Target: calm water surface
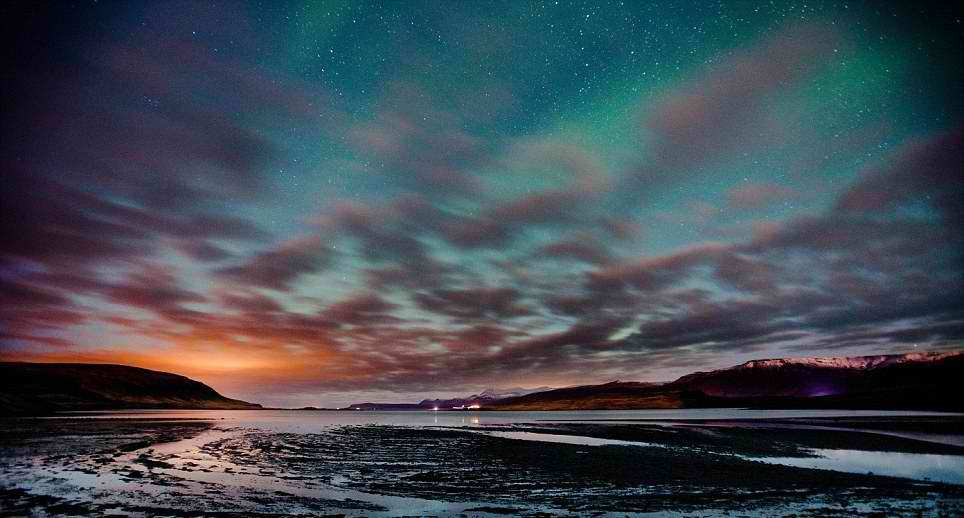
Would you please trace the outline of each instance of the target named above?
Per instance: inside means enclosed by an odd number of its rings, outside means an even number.
[[[664,410],[502,412],[490,411],[327,411],[273,410],[141,410],[65,413],[62,417],[119,418],[193,418],[229,421],[236,425],[282,432],[310,432],[334,426],[372,424],[405,426],[470,426],[546,422],[623,422],[629,420],[645,420],[764,419],[822,417],[914,416],[939,414],[934,412],[890,411],[808,410],[700,409],[670,409]]]

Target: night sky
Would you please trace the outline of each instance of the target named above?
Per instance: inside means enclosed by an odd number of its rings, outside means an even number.
[[[177,372],[207,382],[226,395],[272,405],[341,405],[365,400],[400,401],[515,387],[560,386],[621,380],[657,381],[759,358],[960,349],[964,343],[964,109],[961,61],[964,38],[960,11],[887,2],[589,3],[551,2],[457,3],[275,2],[76,2],[47,6],[7,1],[1,9],[13,55],[4,72],[0,241],[0,358],[8,360],[113,362]]]

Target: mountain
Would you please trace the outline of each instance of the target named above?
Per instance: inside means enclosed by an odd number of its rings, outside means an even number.
[[[496,410],[594,410],[598,409],[615,410],[648,408],[652,409],[681,408],[682,404],[678,394],[660,390],[660,385],[651,383],[614,381],[606,384],[569,387],[504,399],[486,405],[482,408]]]
[[[503,390],[487,389],[481,393],[461,398],[445,399],[428,399],[421,401],[418,405],[419,409],[443,410],[458,409],[467,409],[473,407],[491,404],[499,400],[515,397],[518,397],[537,392],[552,390],[549,386],[536,389],[532,389],[516,388]]]
[[[431,407],[426,408],[417,403],[387,403],[365,402],[363,403],[354,403],[342,409],[343,410],[387,411],[412,411],[431,410]]]
[[[224,397],[207,385],[180,375],[121,365],[92,364],[0,362],[0,413],[7,414],[34,415],[62,411],[125,409],[136,408],[218,409],[258,409],[259,405]]]
[[[533,393],[553,390],[553,387],[542,387],[529,389],[516,387],[517,388],[512,388],[499,390],[495,389],[487,389],[477,396],[469,396],[472,397],[477,397],[486,398],[494,400],[504,399],[512,397],[517,397]]]
[[[483,407],[495,410],[559,410],[730,407],[781,408],[812,408],[964,410],[964,400],[958,396],[964,392],[964,351],[953,352],[830,358],[801,358],[756,360],[726,369],[689,374],[666,384],[646,384],[622,382],[566,388],[495,401]]]
[[[381,411],[395,411],[408,410],[412,411],[435,410],[459,410],[488,405],[502,399],[521,396],[536,392],[551,390],[550,386],[532,389],[516,388],[500,390],[492,389],[487,389],[481,393],[459,398],[443,399],[425,399],[417,403],[374,403],[368,402],[351,404],[345,409],[356,410]]]

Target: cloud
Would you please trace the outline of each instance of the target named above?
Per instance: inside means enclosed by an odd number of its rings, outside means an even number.
[[[763,259],[737,253],[728,253],[721,255],[715,265],[715,275],[722,283],[736,289],[749,293],[770,291],[777,288],[778,277],[781,272],[776,266]]]
[[[544,227],[558,227],[573,223],[584,217],[593,200],[593,194],[578,187],[571,189],[549,190],[526,195],[512,200],[493,203],[482,208],[480,216],[456,216],[441,228],[441,235],[453,245],[464,248],[496,248],[506,246],[514,238],[527,231]]]
[[[745,210],[761,209],[780,202],[793,200],[799,197],[799,193],[794,189],[770,183],[762,183],[760,184],[746,184],[735,187],[727,191],[726,196],[727,205],[732,209]]]
[[[177,243],[177,247],[183,252],[195,260],[209,262],[216,262],[232,257],[231,253],[218,246],[207,241],[195,240],[184,240]]]
[[[419,292],[413,298],[422,309],[451,318],[453,323],[494,318],[502,332],[489,329],[482,335],[493,340],[479,359],[463,364],[464,358],[432,357],[439,370],[448,365],[451,373],[472,378],[467,365],[482,369],[497,368],[506,376],[538,370],[560,373],[607,351],[611,354],[670,351],[686,351],[687,356],[705,353],[752,353],[774,343],[791,345],[812,336],[816,344],[835,335],[846,336],[869,322],[889,323],[923,314],[939,319],[956,318],[960,306],[941,299],[934,280],[911,279],[910,272],[921,270],[960,286],[959,272],[931,251],[960,248],[959,242],[947,241],[937,222],[906,217],[881,220],[871,213],[847,213],[835,211],[774,224],[748,241],[729,244],[709,242],[687,247],[668,255],[618,261],[602,261],[595,255],[591,239],[552,242],[535,251],[540,255],[581,258],[599,267],[584,274],[584,283],[561,289],[556,277],[546,293],[533,300],[560,317],[576,320],[565,331],[540,335],[517,330],[507,336],[515,305],[522,293],[514,289],[456,290],[440,288]],[[511,202],[492,206],[488,213],[500,213],[504,229],[516,224],[552,224],[567,220],[535,203],[539,210],[521,210],[529,204]],[[393,384],[421,386],[418,367],[395,365],[398,374],[390,378]],[[641,317],[644,321],[630,337],[619,340],[611,338]],[[693,281],[710,283],[722,292],[681,288]],[[949,322],[935,325],[947,332],[931,334],[939,343],[955,329]],[[423,330],[420,337],[450,345],[449,338]],[[926,188],[907,196],[927,201]],[[409,222],[427,233],[440,227]],[[894,288],[914,282],[914,290]],[[477,343],[479,338],[469,334],[465,339]],[[919,239],[921,235],[934,235],[931,241]],[[911,336],[894,332],[890,337]],[[554,209],[562,204],[546,204]]]
[[[57,290],[24,282],[3,279],[0,283],[0,335],[0,343],[34,343],[57,347],[63,347],[69,344],[63,339],[51,336],[46,332],[86,321],[87,316],[74,305],[71,300]]]
[[[245,244],[267,239],[268,235],[253,221],[235,214],[236,204],[261,197],[271,189],[263,173],[280,152],[262,130],[271,124],[302,125],[327,110],[322,97],[291,80],[215,56],[196,42],[178,38],[183,31],[150,26],[131,37],[107,41],[85,41],[66,55],[58,52],[57,42],[33,55],[35,65],[16,77],[16,86],[29,85],[29,101],[13,112],[4,127],[3,180],[0,184],[5,216],[0,219],[0,284],[22,286],[61,297],[28,315],[25,310],[4,313],[0,326],[10,328],[42,327],[63,332],[82,320],[73,314],[99,315],[105,300],[157,310],[166,317],[189,318],[179,305],[192,299],[177,299],[169,286],[150,287],[150,282],[173,282],[168,273],[153,279],[131,277],[121,286],[103,272],[119,275],[146,262],[159,260],[172,246],[199,260],[222,261],[233,255],[219,243]],[[183,12],[169,4],[153,8],[164,23],[200,7],[182,3]],[[94,297],[94,306],[78,306],[72,295]],[[232,20],[238,13],[228,9],[218,15]],[[242,108],[258,106],[257,116]]]
[[[271,297],[258,293],[234,291],[221,294],[219,298],[222,305],[231,310],[240,311],[244,316],[259,317],[268,314],[276,314],[284,311],[284,307]]]
[[[175,320],[189,311],[184,306],[185,304],[206,302],[207,298],[201,294],[183,288],[178,285],[178,277],[170,269],[153,265],[145,265],[138,270],[129,274],[123,282],[114,284],[105,284],[103,288],[103,294],[111,301],[118,304],[149,310],[163,317]]]
[[[388,302],[374,294],[364,293],[335,303],[329,306],[321,313],[323,317],[329,320],[336,325],[345,326],[385,325],[397,322],[396,318],[389,314],[398,306]]]
[[[291,283],[302,275],[319,271],[327,265],[331,257],[329,250],[322,246],[322,241],[319,235],[311,235],[288,240],[271,249],[265,250],[251,257],[244,263],[219,269],[215,272],[224,280],[237,283],[241,286],[257,286],[282,291],[289,289]]]
[[[880,342],[919,335],[913,332],[920,324],[907,323],[908,319],[932,318],[928,327],[947,331],[920,334],[946,344],[957,338],[955,331],[964,307],[958,298],[946,295],[964,289],[961,234],[952,200],[960,194],[954,159],[960,154],[960,138],[940,134],[925,142],[911,142],[895,152],[881,172],[867,173],[839,197],[833,209],[821,215],[795,218],[779,224],[749,242],[689,251],[629,266],[625,265],[591,274],[587,282],[592,286],[630,285],[646,291],[684,283],[690,265],[700,263],[713,266],[717,280],[753,298],[733,294],[722,300],[677,301],[683,310],[669,317],[646,321],[628,341],[652,349],[701,346],[739,350],[742,345],[800,330],[821,335],[814,347],[854,346],[853,336],[871,337],[860,328],[889,323],[899,328],[873,336]],[[902,204],[919,207],[917,211],[901,212],[894,210]],[[927,207],[942,217],[936,220],[927,213]],[[670,276],[660,284],[658,271]],[[942,180],[937,188],[934,179]]]
[[[840,36],[830,27],[823,25],[804,25],[787,29],[735,54],[707,71],[689,85],[676,89],[659,104],[646,122],[647,128],[655,134],[658,142],[652,156],[658,167],[676,169],[719,157],[745,145],[766,120],[760,118],[772,95],[792,88],[819,68],[840,42]]]
[[[637,206],[644,197],[670,183],[676,183],[695,174],[705,174],[705,167],[767,145],[775,146],[798,130],[787,127],[788,122],[777,119],[771,112],[774,100],[805,83],[833,56],[836,47],[844,45],[841,35],[830,25],[809,24],[787,28],[733,53],[682,85],[669,91],[652,105],[644,108],[642,131],[647,144],[633,166],[628,169],[615,193],[629,207]]]
[[[964,130],[958,128],[953,131],[928,138],[916,140],[905,145],[888,162],[863,172],[861,179],[838,200],[835,209],[842,213],[857,213],[886,214],[924,200],[939,211],[945,219],[945,226],[952,231],[964,229],[964,178],[959,168],[964,161]]]
[[[557,241],[543,246],[536,254],[540,256],[561,259],[566,259],[599,265],[608,263],[612,261],[611,255],[605,246],[588,236],[582,236],[579,238]]]
[[[47,55],[20,81],[30,85],[29,108],[17,110],[5,126],[0,241],[0,338],[6,357],[124,361],[299,393],[372,390],[410,391],[500,383],[559,384],[653,377],[751,354],[809,350],[874,352],[913,342],[930,349],[960,341],[964,309],[955,295],[963,290],[961,130],[929,135],[926,121],[916,138],[882,156],[877,145],[898,143],[904,133],[843,114],[813,123],[812,101],[798,102],[825,70],[848,58],[844,25],[801,25],[768,31],[755,42],[702,59],[659,47],[659,61],[678,59],[681,80],[673,81],[662,67],[613,58],[627,47],[617,39],[605,53],[611,74],[647,90],[636,121],[611,99],[625,99],[626,87],[569,100],[548,94],[578,90],[570,72],[587,66],[550,70],[551,56],[536,55],[521,68],[505,62],[492,75],[447,76],[451,56],[402,54],[361,68],[368,53],[339,54],[356,39],[335,37],[319,58],[310,49],[292,65],[286,43],[269,39],[244,9],[219,10],[188,2],[147,7],[154,22],[109,41],[83,42],[67,56]],[[189,36],[197,19],[223,18],[216,35]],[[444,16],[445,37],[456,38],[462,25]],[[416,29],[406,28],[405,49],[418,50]],[[842,183],[858,162],[863,169],[851,187]],[[500,42],[498,59],[515,55],[514,45]],[[885,99],[875,96],[884,118],[894,115]],[[848,62],[847,75],[861,79],[866,72]]]
[[[420,292],[413,295],[414,301],[423,309],[461,319],[499,319],[512,318],[529,315],[532,311],[519,302],[520,296],[519,291],[509,288],[472,288],[459,290],[436,290],[429,292]]]
[[[726,250],[727,246],[717,243],[705,243],[682,250],[670,255],[622,262],[605,266],[588,274],[587,285],[592,292],[598,293],[629,288],[644,291],[657,290],[677,281],[695,265],[711,263],[722,252]]]
[[[355,126],[350,132],[350,140],[361,155],[373,157],[377,166],[386,174],[398,180],[404,187],[430,197],[464,196],[477,194],[481,188],[480,181],[469,171],[485,161],[489,155],[486,151],[484,141],[464,129],[464,118],[460,113],[437,108],[430,93],[413,84],[395,82],[388,87],[372,120]]]

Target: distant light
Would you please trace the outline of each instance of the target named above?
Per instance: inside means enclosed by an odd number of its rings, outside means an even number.
[[[433,411],[437,411],[440,409],[436,406],[432,408]]]
[[[473,404],[466,407],[469,409],[479,409],[480,407],[480,405],[478,404]]]

